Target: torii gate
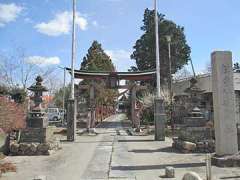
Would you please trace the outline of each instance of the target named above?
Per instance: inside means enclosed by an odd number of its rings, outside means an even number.
[[[140,86],[135,83],[128,85],[120,85],[120,80],[139,81],[146,80],[150,80],[154,78],[156,73],[156,71],[151,71],[129,72],[95,72],[78,70],[74,70],[74,78],[77,79],[81,79],[92,80],[92,83],[89,85],[81,85],[80,88],[83,89],[89,89],[90,93],[90,100],[91,116],[89,124],[89,128],[94,128],[95,126],[95,119],[94,92],[95,84],[94,86],[94,81],[99,80],[103,80],[108,83],[107,84],[108,88],[123,89],[129,89],[131,93],[131,118],[133,127],[139,129],[140,127],[140,122],[139,118],[136,118],[136,92],[139,90],[145,89],[148,87],[144,86]],[[70,68],[66,68],[67,72],[68,70],[71,75],[71,70]]]

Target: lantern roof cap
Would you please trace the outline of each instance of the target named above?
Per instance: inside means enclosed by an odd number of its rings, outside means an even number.
[[[36,80],[36,84],[31,86],[28,88],[27,89],[34,92],[40,91],[44,92],[48,91],[46,87],[42,85],[43,79],[41,76],[36,76],[38,77],[34,80]]]

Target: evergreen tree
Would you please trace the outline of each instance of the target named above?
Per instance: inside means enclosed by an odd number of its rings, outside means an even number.
[[[94,41],[88,51],[88,54],[84,57],[82,62],[81,65],[81,70],[94,71],[111,71],[109,72],[115,71],[114,65],[113,65],[111,60],[109,56],[105,53],[101,46],[101,44],[96,41]]]
[[[161,78],[162,82],[168,78],[169,74],[168,44],[166,38],[167,35],[170,35],[172,40],[171,46],[172,66],[172,74],[173,74],[183,67],[190,59],[190,52],[191,52],[190,48],[187,44],[186,39],[184,33],[184,28],[175,24],[175,23],[164,18],[164,14],[158,14],[159,26],[159,42],[160,58]],[[134,51],[131,56],[131,59],[135,59],[137,67],[131,67],[131,71],[138,71],[151,70],[155,69],[156,65],[155,46],[155,33],[154,10],[146,9],[144,14],[143,25],[141,29],[144,33],[136,42],[134,46]]]
[[[80,70],[93,71],[99,72],[104,71],[114,72],[115,70],[114,66],[110,58],[104,51],[101,46],[101,44],[96,41],[94,41],[89,49],[87,54],[83,59]],[[102,81],[97,81],[96,84],[97,88],[95,88],[95,95],[96,103],[100,104],[113,105],[115,97],[116,97],[117,91],[110,89],[106,89],[106,83]],[[89,91],[84,90],[83,89],[82,94],[88,101],[89,99]],[[89,80],[85,80],[80,83],[82,84],[90,84]]]

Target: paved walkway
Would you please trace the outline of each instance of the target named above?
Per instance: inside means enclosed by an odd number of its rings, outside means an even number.
[[[73,143],[62,142],[63,149],[50,156],[20,157],[8,157],[6,160],[13,162],[17,165],[17,173],[5,173],[1,179],[8,180],[32,180],[34,177],[39,176],[46,177],[47,180],[52,180],[107,179],[136,179],[138,180],[143,179],[147,180],[164,179],[160,177],[164,174],[164,168],[167,166],[172,166],[176,168],[176,180],[180,180],[185,172],[194,171],[198,173],[204,178],[205,176],[205,171],[204,154],[183,154],[171,151],[171,140],[167,138],[165,142],[159,142],[153,141],[153,136],[131,136],[127,134],[127,130],[129,127],[129,122],[121,121],[126,117],[123,115],[117,115],[109,118],[97,128],[98,136],[89,136],[83,135],[77,137],[77,141]],[[213,167],[213,179],[240,179],[240,172],[239,168],[219,168]]]

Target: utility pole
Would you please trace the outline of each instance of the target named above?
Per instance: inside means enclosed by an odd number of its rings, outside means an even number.
[[[76,5],[76,0],[74,0],[72,1],[73,5],[73,12],[72,32],[72,49],[71,68],[71,93],[68,105],[67,120],[67,140],[70,141],[75,141],[76,139],[76,104],[74,94],[74,72],[76,56],[76,32],[75,23]]]
[[[161,97],[161,89],[160,68],[160,64],[159,45],[159,28],[158,30],[159,22],[157,8],[157,0],[154,0],[155,19],[155,34],[156,52],[156,65],[157,87],[156,97],[154,100],[154,112],[155,130],[155,140],[158,141],[164,141],[165,139],[165,113],[163,100]]]
[[[66,88],[65,90],[66,86],[66,67],[63,67],[59,66],[57,67],[64,70],[64,75],[63,79],[64,77],[63,87],[63,91],[62,104],[62,108],[65,112],[65,92]]]

